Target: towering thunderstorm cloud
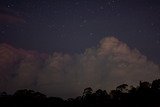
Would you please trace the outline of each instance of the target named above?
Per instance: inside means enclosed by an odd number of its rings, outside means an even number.
[[[89,86],[95,89],[101,88],[102,89],[111,89],[120,84],[125,83],[134,85],[139,83],[137,82],[141,80],[147,81],[151,81],[160,77],[160,71],[159,66],[150,61],[136,49],[131,49],[124,43],[120,41],[114,37],[106,37],[100,41],[100,43],[97,47],[93,48],[86,49],[83,54],[77,54],[73,55],[58,53],[55,52],[51,55],[37,53],[33,51],[28,51],[21,49],[16,49],[6,44],[0,44],[0,91],[14,92],[15,90],[27,88],[28,89],[33,89],[37,91],[40,91],[48,95],[64,97],[73,97],[81,94],[83,89]]]

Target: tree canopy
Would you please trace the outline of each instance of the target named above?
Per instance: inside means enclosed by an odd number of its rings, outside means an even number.
[[[105,106],[110,107],[159,107],[160,105],[160,79],[156,79],[158,80],[155,80],[151,83],[144,81],[145,82],[140,81],[139,85],[137,87],[129,86],[126,84],[122,84],[118,86],[117,86],[115,90],[111,90],[109,94],[108,94],[106,90],[99,89],[95,91],[90,87],[85,88],[83,94],[82,92],[82,96],[78,96],[77,98],[70,98],[65,100],[61,98],[57,97],[48,97],[42,93],[27,89],[18,90],[12,95],[10,95],[5,92],[1,92],[0,95],[0,106],[5,107],[81,107],[85,106],[90,107],[101,107]]]

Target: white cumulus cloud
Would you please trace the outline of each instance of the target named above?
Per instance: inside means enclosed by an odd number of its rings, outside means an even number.
[[[10,46],[2,44],[0,46],[0,75],[1,73],[0,80],[0,88],[5,90],[9,92],[13,92],[18,89],[27,88],[34,89],[34,90],[43,92],[48,95],[64,97],[74,97],[79,95],[82,93],[83,89],[90,86],[96,89],[100,88],[109,90],[114,88],[114,87],[123,83],[126,83],[130,85],[136,85],[140,80],[145,81],[151,81],[160,77],[160,71],[159,66],[155,64],[151,61],[147,60],[147,57],[143,55],[136,49],[132,49],[126,44],[114,37],[106,37],[100,41],[100,43],[97,47],[86,49],[83,54],[76,54],[72,55],[59,53],[55,52],[50,55],[41,54],[30,51],[26,51],[21,49],[16,49]]]

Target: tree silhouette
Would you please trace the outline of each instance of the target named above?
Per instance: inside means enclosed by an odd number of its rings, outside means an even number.
[[[132,88],[127,88],[130,87],[126,84],[124,84],[117,86],[115,90],[111,90],[109,95],[106,90],[103,90],[99,89],[96,91],[94,93],[91,87],[85,88],[82,96],[79,96],[75,98],[70,98],[66,100],[61,99],[63,98],[55,97],[48,97],[40,92],[36,92],[32,90],[25,89],[21,90],[17,90],[13,95],[9,95],[5,92],[0,93],[0,106],[3,107],[84,107],[111,107],[160,107],[160,79],[159,79],[152,81],[152,85],[148,82],[140,82],[139,86],[136,87],[130,86]]]
[[[8,96],[6,92],[2,92],[0,95],[0,97],[3,97]]]
[[[160,90],[160,79],[156,79],[158,80],[154,80],[152,83],[151,88],[153,89]]]
[[[127,84],[123,84],[118,86],[117,85],[116,90],[118,90],[124,93],[124,92],[128,92],[128,88],[127,90],[128,85]]]
[[[140,80],[140,87],[138,88],[143,89],[150,89],[151,88],[151,84],[148,82],[141,82]]]
[[[87,96],[91,95],[93,90],[92,89],[91,87],[87,87],[89,88],[85,88],[83,94],[83,96]]]

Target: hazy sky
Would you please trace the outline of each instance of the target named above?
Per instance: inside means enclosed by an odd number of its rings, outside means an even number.
[[[128,81],[130,83],[134,83],[140,80],[150,80],[159,77],[160,51],[160,0],[0,0],[0,72],[2,76],[0,78],[1,89],[8,90],[15,90],[19,88],[31,88],[45,92],[50,95],[65,96],[63,97],[79,95],[80,91],[90,85],[96,88],[102,88],[107,89],[106,86],[113,87],[115,85]],[[69,91],[73,87],[73,93]]]

